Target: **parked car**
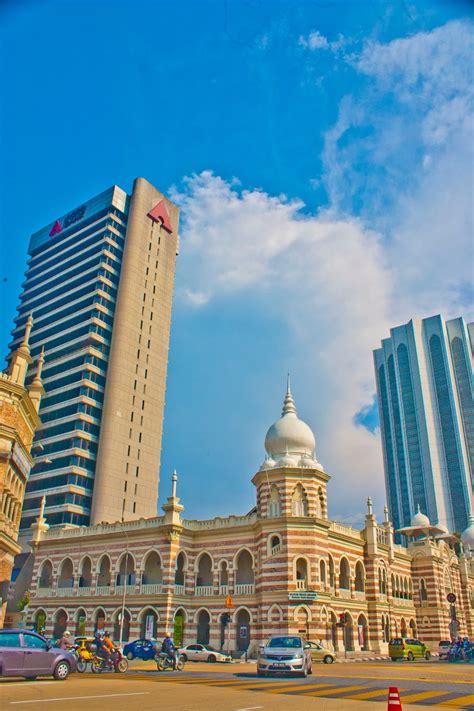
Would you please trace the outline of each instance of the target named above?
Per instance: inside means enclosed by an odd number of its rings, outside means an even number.
[[[442,659],[446,659],[448,658],[448,654],[451,646],[451,641],[449,640],[444,640],[440,641],[438,646],[439,654],[439,658]]]
[[[312,661],[321,661],[327,664],[331,664],[335,661],[337,656],[335,652],[321,645],[321,644],[309,641],[307,643],[310,649]]]
[[[424,658],[429,661],[431,653],[424,643],[416,639],[402,638],[394,638],[390,640],[388,650],[390,658],[394,661],[398,659],[407,659],[408,661],[412,661],[416,658]]]
[[[229,655],[219,652],[209,645],[195,644],[190,644],[179,649],[179,653],[181,658],[184,662],[188,661],[205,661],[210,663],[221,662],[230,662],[231,658]]]
[[[275,674],[286,674],[290,673],[305,677],[312,672],[312,661],[311,648],[304,638],[299,636],[286,636],[280,635],[270,637],[264,646],[260,647],[258,656],[257,669],[258,676],[263,676]]]
[[[159,649],[157,648],[158,642],[154,639],[149,639],[143,638],[127,643],[123,649],[123,656],[130,660],[137,658],[145,660],[155,659],[161,648],[161,644]]]
[[[65,680],[71,672],[76,671],[77,666],[74,654],[57,648],[37,633],[23,629],[1,629],[0,634],[0,676],[22,676],[28,679],[34,679],[40,675],[53,675],[56,680]]]

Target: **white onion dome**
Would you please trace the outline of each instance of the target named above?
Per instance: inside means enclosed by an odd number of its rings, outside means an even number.
[[[420,507],[418,504],[418,509],[416,514],[412,517],[410,526],[413,528],[428,528],[431,526],[429,518],[424,514],[420,511]]]
[[[289,382],[288,385],[283,407],[281,418],[274,423],[269,429],[265,438],[265,448],[269,456],[274,458],[283,456],[287,454],[292,455],[299,455],[299,457],[307,455],[313,459],[316,445],[314,434],[308,425],[298,418],[294,401],[291,392]]]
[[[468,526],[461,535],[461,541],[465,550],[474,550],[474,516],[472,513],[468,520]]]

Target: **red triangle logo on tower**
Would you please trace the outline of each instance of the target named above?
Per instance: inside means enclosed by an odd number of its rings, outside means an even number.
[[[162,200],[147,214],[151,219],[156,222],[160,221],[163,227],[168,233],[172,234],[173,231],[171,225],[170,219],[164,200]]]
[[[60,220],[58,220],[60,219],[56,220],[49,234],[49,236],[53,236],[60,233],[62,230],[62,226]]]

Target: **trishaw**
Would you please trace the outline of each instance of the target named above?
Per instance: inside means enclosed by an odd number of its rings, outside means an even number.
[[[96,656],[96,641],[94,638],[82,637],[76,637],[75,642],[76,647],[75,649],[77,656],[77,671],[81,673],[85,672],[87,669],[87,664],[92,662],[92,661]]]

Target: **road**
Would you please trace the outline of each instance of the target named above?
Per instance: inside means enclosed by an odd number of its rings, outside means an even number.
[[[64,683],[47,680],[25,681],[16,679],[0,681],[0,697],[2,711],[21,709],[61,708],[61,701],[69,711],[96,711],[106,708],[115,711],[146,711],[159,708],[171,708],[181,711],[285,711],[310,709],[347,711],[387,709],[388,686],[395,686],[399,689],[404,711],[408,709],[474,709],[474,665],[450,665],[436,661],[418,661],[414,663],[401,662],[396,664],[381,662],[354,663],[314,666],[313,675],[305,679],[283,678],[260,679],[256,676],[254,664],[216,665],[188,663],[183,672],[157,672],[154,663],[132,663],[128,672],[122,675],[112,673],[73,675]]]

